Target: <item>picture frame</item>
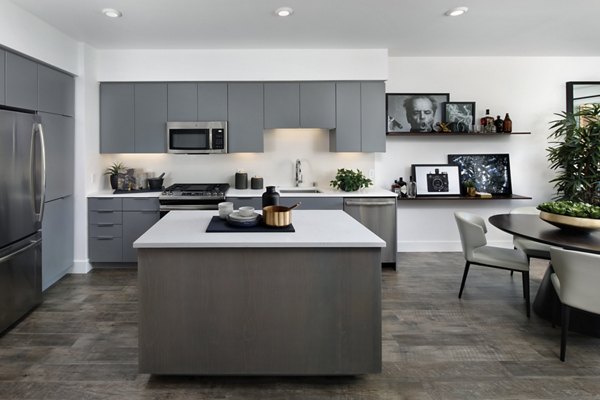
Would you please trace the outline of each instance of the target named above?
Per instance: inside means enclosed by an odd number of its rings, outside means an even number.
[[[476,102],[452,102],[448,101],[443,104],[443,122],[446,123],[452,133],[474,132],[476,109]]]
[[[495,195],[508,197],[512,195],[512,186],[510,168],[510,158],[509,154],[504,153],[502,154],[448,154],[448,163],[459,166],[460,170],[460,182],[461,194],[465,195],[466,191],[463,183],[467,180],[474,181],[477,192],[486,192]]]
[[[401,132],[435,132],[436,125],[442,121],[443,104],[449,101],[450,97],[449,93],[388,93],[386,96],[386,115],[387,119],[386,124],[387,130],[387,134],[391,134]],[[423,118],[415,118],[407,112],[407,107],[416,104],[423,112]]]
[[[459,174],[459,166],[451,164],[412,164],[411,168],[417,187],[417,197],[422,196],[457,196],[461,194]]]

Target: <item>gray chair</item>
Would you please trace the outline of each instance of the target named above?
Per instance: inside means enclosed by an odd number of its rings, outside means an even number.
[[[527,257],[523,251],[518,249],[510,249],[491,246],[487,245],[486,235],[487,231],[486,225],[482,218],[474,214],[466,212],[455,212],[454,214],[458,227],[464,256],[466,261],[460,289],[458,297],[461,299],[469,269],[471,264],[522,272],[523,293],[526,300],[526,314],[529,319],[530,315],[529,265]]]
[[[513,236],[513,243],[514,247],[522,250],[526,254],[528,259],[533,258],[537,258],[549,260],[550,258],[550,246],[545,244],[522,238],[523,237]],[[534,207],[520,207],[511,210],[510,213],[513,214],[522,214],[539,215],[539,211]]]
[[[560,360],[565,362],[567,335],[569,324],[569,315],[570,307],[596,314],[600,314],[600,291],[597,286],[600,281],[600,255],[573,251],[551,247],[551,261],[554,271],[551,276],[551,280],[561,302],[561,337]]]

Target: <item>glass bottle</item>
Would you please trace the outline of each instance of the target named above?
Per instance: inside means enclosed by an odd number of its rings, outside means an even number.
[[[403,177],[400,177],[397,183],[399,186],[399,197],[405,198],[406,196],[407,198],[407,184],[404,180],[403,182]]]
[[[499,133],[503,132],[503,125],[504,121],[501,119],[500,115],[497,115],[497,117],[494,123],[496,130],[496,132],[500,132]]]
[[[511,133],[512,131],[512,121],[508,113],[506,113],[503,124],[503,131],[507,133]]]
[[[417,190],[416,183],[413,178],[413,176],[410,176],[410,179],[407,185],[407,197],[410,198],[415,198],[417,194]]]
[[[278,192],[276,192],[275,187],[276,186],[267,186],[266,188],[266,192],[263,193],[262,198],[262,206],[263,208],[267,206],[274,205],[279,205],[279,200],[280,196]]]
[[[490,114],[490,110],[486,108],[486,113],[480,120],[481,129],[482,133],[490,133],[495,132],[494,119]]]

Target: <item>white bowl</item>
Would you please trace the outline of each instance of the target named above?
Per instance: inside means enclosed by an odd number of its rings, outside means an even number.
[[[255,209],[254,207],[248,206],[241,206],[238,211],[241,216],[244,217],[249,217],[253,216]]]

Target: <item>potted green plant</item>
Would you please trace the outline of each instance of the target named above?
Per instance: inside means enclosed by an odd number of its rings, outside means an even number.
[[[476,196],[476,189],[475,182],[472,180],[467,180],[463,183],[466,189],[466,192],[467,196],[474,197]]]
[[[558,171],[556,177],[551,180],[557,191],[557,200],[567,200],[595,205],[600,205],[600,104],[591,104],[589,105],[581,106],[577,112],[555,114],[561,118],[553,122],[551,127],[554,131],[549,136],[551,146],[547,149],[550,168]]]
[[[118,188],[118,175],[124,173],[127,169],[127,168],[123,163],[119,162],[113,162],[113,164],[105,170],[104,175],[109,175],[110,179],[110,183],[111,187],[113,190]]]
[[[341,168],[337,170],[337,173],[334,180],[330,181],[330,186],[347,192],[354,191],[370,186],[372,183],[371,179],[366,178],[361,171],[357,168],[356,172],[350,169]]]

